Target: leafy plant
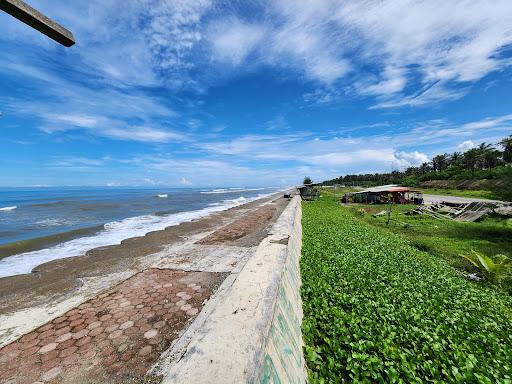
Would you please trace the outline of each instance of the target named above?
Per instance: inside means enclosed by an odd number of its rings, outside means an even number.
[[[477,268],[484,275],[485,279],[494,282],[499,282],[509,275],[512,270],[512,259],[511,259],[504,255],[495,255],[494,260],[488,256],[472,250],[472,255],[460,255]]]
[[[353,214],[350,210],[339,206],[332,199],[322,198],[316,202],[303,205],[303,235],[301,263],[304,349],[310,383],[504,383],[512,381],[512,297],[491,287],[475,284],[456,274],[446,261],[412,247],[406,237],[392,233],[388,230],[372,226]]]

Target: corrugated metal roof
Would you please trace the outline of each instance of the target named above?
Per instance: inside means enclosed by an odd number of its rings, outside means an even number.
[[[356,193],[369,193],[388,192],[413,192],[417,191],[408,187],[404,187],[394,184],[389,184],[391,185],[386,185],[370,188],[357,192]]]

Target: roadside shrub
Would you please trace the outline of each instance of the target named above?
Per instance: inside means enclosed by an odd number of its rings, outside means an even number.
[[[325,198],[317,202],[303,205],[303,243],[301,269],[303,283],[301,291],[304,311],[303,332],[306,359],[310,382],[315,383],[412,383],[435,382],[475,383],[510,383],[512,368],[512,298],[505,294],[469,281],[458,275],[443,261],[411,247],[405,238],[368,225]]]

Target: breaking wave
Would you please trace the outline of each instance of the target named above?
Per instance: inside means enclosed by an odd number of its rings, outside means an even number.
[[[41,250],[22,253],[6,257],[0,260],[0,277],[30,273],[33,268],[43,263],[68,257],[84,255],[88,251],[98,247],[118,244],[123,240],[128,238],[142,236],[149,232],[160,230],[204,217],[216,212],[223,211],[257,199],[271,195],[272,194],[259,194],[258,196],[247,198],[241,196],[235,199],[224,200],[217,205],[211,205],[202,209],[164,215],[145,215],[132,217],[104,224],[103,229],[92,235],[73,239]]]
[[[216,194],[233,193],[237,193],[249,191],[258,191],[266,189],[264,188],[240,188],[236,187],[238,188],[231,188],[213,189],[209,191],[202,191],[199,193],[206,194]]]
[[[16,207],[18,206],[6,206],[8,207],[4,207],[0,208],[0,211],[12,211],[18,208]]]

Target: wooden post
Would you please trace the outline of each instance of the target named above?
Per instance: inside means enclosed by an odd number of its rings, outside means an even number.
[[[75,41],[72,33],[68,30],[54,21],[42,14],[38,11],[27,4],[20,0],[0,0],[0,9],[42,33],[61,44],[67,47],[74,45]]]

